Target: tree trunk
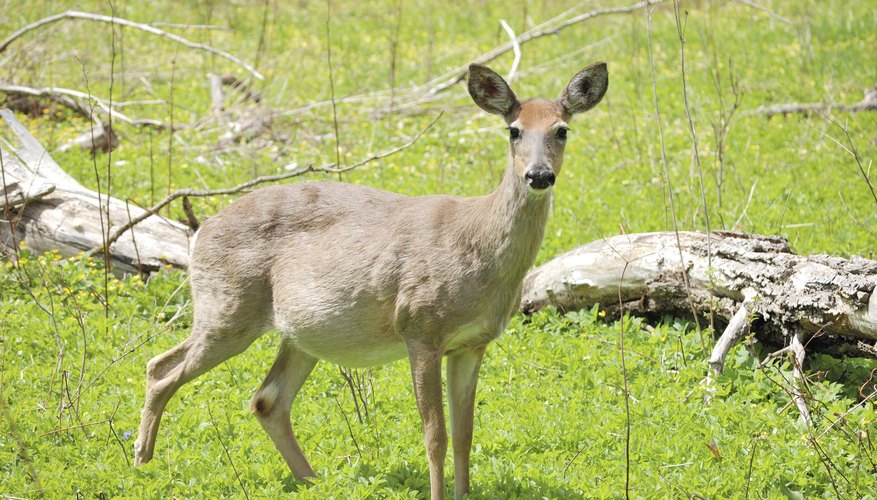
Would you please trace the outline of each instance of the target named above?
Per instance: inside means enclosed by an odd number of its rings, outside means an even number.
[[[793,254],[783,238],[723,232],[704,233],[682,232],[669,232],[623,235],[596,241],[566,253],[530,272],[524,281],[521,308],[527,314],[551,304],[564,311],[599,305],[611,313],[620,309],[652,317],[671,315],[697,319],[703,324],[714,323],[723,334],[710,361],[716,371],[720,371],[727,350],[750,328],[758,340],[773,346],[788,346],[796,334],[803,338],[808,351],[843,356],[877,357],[877,292],[877,262],[857,257],[846,259],[823,255],[801,256]]]
[[[5,127],[0,127],[0,161],[3,190],[0,194],[0,247],[8,251],[14,251],[21,240],[36,253],[56,249],[65,257],[102,248],[107,234],[145,211],[124,201],[88,190],[60,168],[39,143],[17,120],[10,110],[0,110]],[[154,214],[126,233],[110,247],[109,255],[112,268],[117,273],[136,272],[151,273],[167,265],[184,269],[188,263],[188,242],[191,231],[186,226]]]

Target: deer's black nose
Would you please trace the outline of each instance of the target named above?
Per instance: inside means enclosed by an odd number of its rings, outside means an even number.
[[[548,169],[542,168],[527,170],[525,177],[528,186],[536,190],[543,190],[552,186],[555,182],[556,177],[554,172]]]

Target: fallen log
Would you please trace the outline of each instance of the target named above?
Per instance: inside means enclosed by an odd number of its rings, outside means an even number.
[[[596,241],[566,253],[530,272],[524,281],[521,308],[527,314],[551,304],[561,310],[574,310],[599,304],[611,314],[620,310],[655,318],[669,315],[710,319],[722,333],[709,361],[714,371],[720,372],[729,349],[750,330],[759,341],[771,346],[788,347],[795,338],[806,346],[807,352],[820,352],[836,356],[877,357],[877,261],[856,257],[847,259],[823,255],[800,256],[793,253],[783,238],[724,232],[705,233],[683,232],[669,232],[623,235]]]
[[[167,265],[178,268],[185,268],[188,262],[188,244],[191,231],[184,225],[147,212],[122,200],[94,192],[84,187],[60,168],[42,146],[17,120],[10,110],[0,110],[1,125],[5,123],[0,134],[0,166],[2,170],[2,211],[0,215],[0,248],[13,253],[22,240],[35,252],[58,250],[65,258],[102,247],[109,233],[135,218],[144,217],[143,221],[112,244],[109,251],[110,264],[116,273],[151,273]]]

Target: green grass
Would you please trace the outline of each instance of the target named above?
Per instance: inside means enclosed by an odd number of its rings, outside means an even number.
[[[407,365],[403,361],[370,370],[369,417],[358,423],[352,398],[336,366],[321,362],[293,406],[294,428],[319,478],[310,488],[297,484],[245,405],[273,361],[277,337],[269,333],[250,350],[183,388],[167,407],[153,463],[135,470],[129,463],[143,396],[145,362],[186,337],[192,309],[182,272],[164,271],[145,284],[138,278],[110,279],[107,289],[99,262],[25,254],[18,267],[3,259],[0,275],[0,494],[29,497],[109,496],[156,497],[277,496],[291,491],[305,498],[421,497],[429,493],[426,460]],[[798,252],[874,257],[877,206],[852,157],[830,139],[845,140],[842,131],[819,115],[766,118],[749,112],[762,105],[829,100],[853,104],[877,79],[877,1],[762,2],[797,23],[791,26],[737,2],[685,2],[687,79],[711,228],[784,235]],[[707,354],[691,324],[670,318],[647,328],[634,318],[624,321],[630,401],[630,495],[641,498],[686,496],[775,498],[877,496],[874,404],[855,405],[874,361],[810,358],[812,425],[805,427],[790,400],[790,367],[781,360],[761,371],[743,346],[734,351],[709,403],[704,405]],[[472,472],[474,498],[617,497],[624,496],[626,419],[619,343],[622,324],[596,310],[563,315],[547,310],[529,319],[518,316],[488,352],[480,378]],[[605,17],[526,44],[515,90],[520,96],[555,95],[578,69],[598,59],[609,62],[610,90],[602,104],[574,123],[539,263],[575,246],[616,233],[673,230],[656,120],[644,13]],[[125,107],[128,115],[194,124],[210,110],[206,73],[243,72],[224,60],[127,29],[113,46],[110,26],[66,21],[25,37],[0,56],[0,79],[28,85],[88,89],[102,97],[119,101],[162,99],[168,104]],[[62,166],[88,186],[105,185],[108,165],[112,173],[111,193],[148,205],[172,188],[229,186],[259,175],[283,172],[283,165],[332,162],[335,154],[330,106],[274,118],[271,131],[285,141],[254,140],[222,151],[216,147],[220,130],[191,128],[168,134],[118,125],[122,146],[111,154],[52,153]],[[337,105],[343,160],[348,163],[403,144],[443,109],[445,116],[413,147],[343,176],[344,180],[410,194],[479,195],[494,189],[505,165],[506,136],[496,118],[479,111],[459,84],[437,102],[420,105],[413,112],[376,116],[377,98]],[[178,33],[256,62],[267,79],[255,85],[271,109],[290,110],[329,99],[325,2],[272,2],[260,52],[263,2],[117,2],[117,15],[137,21],[216,24],[231,30],[183,30]],[[402,6],[394,80],[399,87],[423,83],[507,41],[497,21],[504,18],[519,33],[566,10],[567,3],[548,1],[453,3],[428,0]],[[679,47],[672,10],[666,5],[654,11],[651,36],[658,98],[679,229],[707,229],[682,96]],[[330,23],[336,97],[368,94],[389,88],[397,3],[344,2],[333,6]],[[0,2],[0,37],[45,15],[69,8],[109,14],[106,2]],[[721,188],[712,129],[723,107],[710,74],[720,71],[723,100],[727,108],[731,66],[745,94],[728,136]],[[51,106],[43,116],[20,118],[51,151],[87,128],[84,120]],[[867,168],[877,149],[877,114],[839,114]],[[210,216],[234,198],[195,199],[197,213]],[[490,65],[505,74],[512,60],[509,53]],[[580,10],[631,2],[585,2]]]

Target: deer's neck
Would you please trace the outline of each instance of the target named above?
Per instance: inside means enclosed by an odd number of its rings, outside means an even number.
[[[494,260],[497,273],[514,282],[519,282],[534,262],[542,240],[551,202],[551,193],[533,194],[516,178],[511,166],[509,166],[499,187],[492,193],[479,199],[479,206],[474,207],[478,212],[478,216],[471,219],[477,222],[472,230],[482,254],[485,258]]]

